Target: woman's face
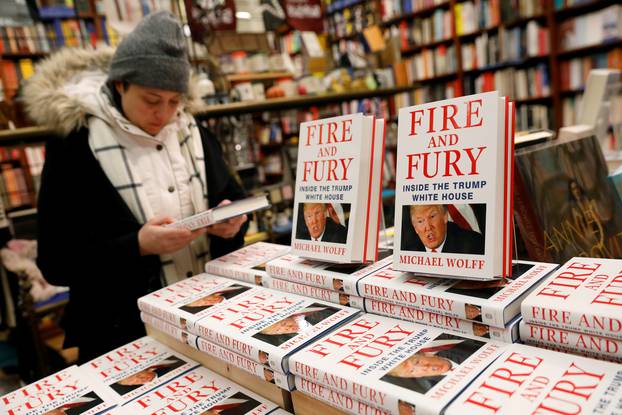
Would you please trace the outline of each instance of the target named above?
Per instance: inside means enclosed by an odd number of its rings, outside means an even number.
[[[178,109],[181,99],[181,94],[177,92],[145,87],[133,84],[128,85],[126,89],[121,83],[116,83],[115,86],[121,97],[121,102],[125,116],[129,121],[149,134],[155,136],[168,124]]]

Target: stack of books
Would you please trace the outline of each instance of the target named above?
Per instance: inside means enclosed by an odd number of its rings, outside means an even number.
[[[292,353],[324,333],[356,316],[359,310],[278,291],[208,274],[200,274],[152,293],[139,299],[138,303],[143,321],[147,324],[210,355],[277,385],[286,390],[293,390],[293,384],[288,362]]]
[[[620,312],[622,305],[622,259],[582,258],[576,257],[569,260],[524,300],[521,309],[523,321],[520,325],[521,338],[525,343],[555,350],[618,362],[622,362],[622,316]]]

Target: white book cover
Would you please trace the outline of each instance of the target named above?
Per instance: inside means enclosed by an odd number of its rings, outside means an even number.
[[[513,344],[468,387],[450,406],[446,412],[447,415],[472,415],[577,414],[619,414],[622,401],[622,389],[619,382],[622,377],[622,365],[580,357],[520,344]]]
[[[209,414],[232,415],[250,414],[257,415],[270,414],[278,408],[276,404],[267,400],[235,383],[203,367],[198,367],[144,395],[117,410],[112,415],[203,415]]]
[[[186,331],[191,331],[191,327],[201,318],[226,305],[229,301],[238,296],[252,295],[254,286],[241,282],[222,277],[205,274],[200,274],[163,288],[138,299],[138,307],[142,311],[166,321]]]
[[[111,392],[120,403],[124,404],[134,399],[166,382],[195,367],[199,364],[149,337],[145,336],[109,352],[80,366],[81,369],[88,379],[95,380],[109,387]]]
[[[509,343],[513,343],[519,340],[519,330],[518,323],[521,319],[520,316],[509,322],[507,326],[503,328],[499,328],[476,322],[429,312],[414,308],[393,304],[371,299],[364,299],[365,306],[364,310],[369,313],[386,316],[421,324],[446,330],[451,333],[462,334]]]
[[[384,154],[385,122],[359,113],[301,123],[298,151],[293,219],[292,253],[308,258],[336,262],[366,262],[376,260],[378,226],[380,217],[382,169]]]
[[[418,415],[440,414],[446,406],[506,348],[507,344],[454,335],[438,329],[386,317],[365,314],[359,318],[342,326],[293,355],[290,360],[290,367],[293,374],[322,385],[378,408],[383,409],[393,414],[403,413],[406,409]]]
[[[79,367],[74,365],[10,393],[0,397],[0,407],[2,415],[46,415],[71,413],[77,415],[95,415],[111,409],[116,406],[119,402],[104,385],[90,378],[81,371]]]
[[[594,258],[585,258],[575,257],[568,261],[533,291],[522,303],[521,312],[526,323],[542,325],[622,340],[622,260]]]
[[[358,295],[357,288],[357,282],[362,278],[392,262],[392,251],[388,249],[381,249],[378,253],[378,261],[368,264],[333,263],[308,259],[292,254],[288,254],[268,262],[266,266],[266,271],[271,277],[340,292],[352,295]]]
[[[209,355],[254,375],[260,379],[265,380],[266,382],[274,384],[285,390],[290,391],[294,389],[293,375],[281,373],[273,370],[265,365],[250,359],[247,357],[236,353],[224,347],[220,346],[201,337],[197,337],[195,348]]]
[[[392,304],[400,305],[455,318],[484,324],[494,327],[503,328],[520,313],[522,300],[550,273],[558,266],[553,264],[523,261],[514,261],[511,276],[502,280],[483,281],[461,280],[420,276],[409,272],[396,271],[389,265],[360,280],[358,284],[358,294],[365,298],[373,299]]]
[[[511,174],[508,164],[511,138],[506,127],[508,101],[495,91],[403,108],[399,111],[396,178],[394,266],[398,270],[483,280],[508,275],[511,258],[507,224],[512,215],[508,201]]]
[[[525,343],[534,346],[576,354],[597,359],[622,363],[622,340],[598,336],[567,330],[530,324],[522,322],[519,325],[521,341]]]
[[[258,285],[263,285],[262,279],[267,275],[266,270],[266,262],[286,254],[290,251],[290,247],[288,246],[264,242],[257,242],[225,255],[207,262],[205,266],[205,272],[238,280]]]
[[[296,390],[311,397],[324,402],[347,413],[358,415],[392,415],[392,412],[374,407],[366,403],[357,400],[348,395],[338,392],[327,387],[295,375],[295,382]],[[406,411],[404,415],[408,414],[409,407],[405,407]]]
[[[307,297],[315,298],[320,300],[342,305],[356,308],[362,310],[364,309],[364,299],[358,296],[347,294],[341,291],[337,291],[280,279],[268,276],[263,280],[265,281],[264,286],[268,288],[291,293]]]
[[[313,340],[356,316],[360,310],[292,294],[260,287],[256,287],[253,291],[230,300],[227,305],[197,321],[190,332],[263,364],[268,364],[270,368],[285,374],[289,373],[288,359],[291,354]]]

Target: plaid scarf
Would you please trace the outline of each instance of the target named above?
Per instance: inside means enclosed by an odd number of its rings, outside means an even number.
[[[106,119],[97,116],[89,118],[89,144],[93,153],[107,176],[130,209],[139,223],[145,223],[154,216],[142,182],[142,175],[149,173],[140,171],[128,158],[125,143],[136,138],[132,137],[130,131],[136,128],[113,106],[107,94],[103,93],[100,96],[100,104]],[[189,172],[188,182],[191,199],[195,212],[206,210],[208,206],[208,198],[204,156],[200,131],[193,117],[182,110],[174,121],[174,132],[177,136],[182,154]],[[182,270],[183,255],[187,256],[189,252],[182,250],[171,255],[161,255],[163,285],[169,285],[187,277]],[[202,272],[204,264],[210,258],[207,238],[203,236],[194,240],[189,247],[193,275]],[[184,264],[186,269],[189,264]]]

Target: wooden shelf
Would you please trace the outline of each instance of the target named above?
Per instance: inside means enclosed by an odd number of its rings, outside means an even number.
[[[513,28],[514,27],[523,25],[533,20],[543,22],[541,21],[546,21],[546,15],[544,14],[537,14],[539,15],[526,16],[517,18],[513,20],[506,22],[501,22],[501,25],[507,29]]]
[[[411,45],[405,49],[401,50],[402,55],[407,55],[415,53],[420,51],[424,49],[431,49],[439,46],[445,44],[450,44],[454,41],[451,37],[447,39],[445,39],[428,43],[421,45]]]
[[[344,4],[338,7],[332,8],[328,7],[325,14],[330,15],[340,11],[353,7],[359,4],[364,3],[367,1],[365,0],[356,0],[352,1],[344,1]]]
[[[573,17],[601,9],[607,6],[614,4],[615,2],[608,0],[593,0],[574,5],[574,6],[567,7],[560,9],[554,11],[555,17],[562,19]]]
[[[484,34],[496,31],[499,29],[499,26],[490,26],[490,27],[479,29],[475,31],[458,35],[458,36],[461,40],[465,39],[474,38]]]
[[[33,58],[37,59],[39,58],[46,57],[50,54],[49,53],[43,52],[10,52],[6,53],[1,53],[0,56],[0,60],[8,58],[9,59],[24,59]]]
[[[258,112],[284,110],[310,106],[370,97],[378,97],[396,94],[413,90],[418,85],[416,84],[410,86],[370,90],[353,91],[344,93],[328,93],[320,95],[287,97],[256,101],[240,102],[208,106],[201,110],[197,111],[195,115],[206,118],[227,115],[235,115],[247,113],[254,113]]]
[[[615,48],[622,47],[622,37],[617,39],[610,40],[594,45],[589,45],[576,48],[568,50],[559,51],[557,55],[558,58],[566,59],[578,56],[588,55],[606,50]]]
[[[273,80],[283,78],[293,78],[294,74],[287,72],[264,72],[262,73],[253,73],[231,74],[227,75],[226,77],[229,82],[245,82],[262,81]]]
[[[458,76],[457,72],[452,73],[439,75],[434,77],[418,80],[414,81],[422,84],[426,83],[429,83],[445,81],[450,79],[455,78]]]
[[[551,101],[552,100],[552,96],[550,95],[546,95],[548,96],[534,97],[519,99],[514,100],[515,105],[525,105],[543,103],[547,103]]]
[[[430,7],[423,8],[412,12],[392,17],[386,20],[381,22],[380,25],[384,27],[390,26],[400,22],[404,20],[410,20],[415,18],[422,17],[428,15],[433,14],[435,10],[449,7],[452,1],[445,1],[441,3],[434,6]]]
[[[482,73],[484,72],[495,71],[508,68],[521,67],[533,65],[545,61],[550,57],[547,55],[539,55],[541,56],[528,57],[524,59],[518,61],[514,61],[502,62],[497,64],[484,67],[471,69],[467,69],[463,70],[463,75],[470,75]]]
[[[46,128],[40,127],[25,127],[12,130],[0,130],[0,144],[4,142],[10,142],[25,141],[34,142],[38,141],[43,143],[47,137],[53,133],[52,131]]]
[[[321,401],[304,394],[299,391],[293,391],[291,394],[295,415],[315,415],[319,414],[326,415],[346,415],[346,413]],[[377,412],[381,414],[381,411]]]

